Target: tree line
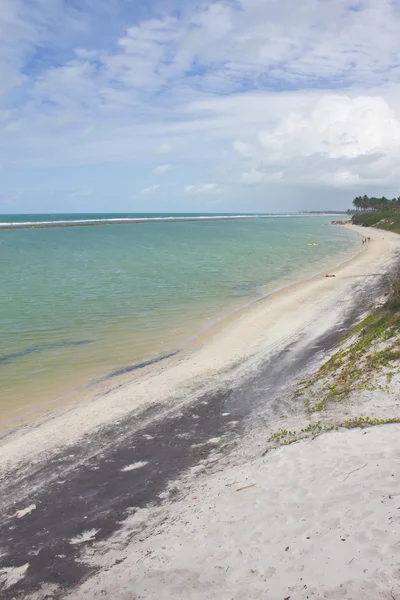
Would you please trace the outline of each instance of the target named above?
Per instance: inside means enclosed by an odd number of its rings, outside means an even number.
[[[397,198],[389,199],[384,196],[380,198],[372,197],[365,196],[359,196],[355,198],[352,203],[354,207],[358,210],[365,211],[400,211],[400,196]]]

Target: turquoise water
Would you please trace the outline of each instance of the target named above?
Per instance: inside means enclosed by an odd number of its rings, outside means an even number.
[[[332,217],[275,217],[231,220],[159,222],[136,225],[105,225],[97,227],[73,227],[0,231],[1,280],[0,301],[0,375],[2,404],[12,405],[54,396],[102,377],[115,370],[176,350],[196,332],[222,314],[261,296],[268,287],[323,269],[328,259],[335,261],[354,253],[359,244],[355,236],[343,227],[330,227],[325,224]],[[110,218],[110,215],[20,215],[0,216],[1,222]],[[306,242],[316,242],[318,246],[309,247]]]

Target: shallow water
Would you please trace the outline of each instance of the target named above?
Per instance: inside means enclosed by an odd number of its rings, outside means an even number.
[[[98,227],[12,230],[0,232],[0,327],[0,375],[2,404],[22,404],[36,398],[49,398],[107,375],[111,372],[176,350],[195,333],[219,316],[262,295],[277,282],[287,282],[322,269],[327,260],[340,260],[354,253],[359,244],[354,234],[342,227],[326,226],[331,217],[275,217],[232,220],[158,222],[135,225],[106,225]],[[0,222],[54,220],[54,216],[0,216]],[[315,241],[318,246],[306,246]]]

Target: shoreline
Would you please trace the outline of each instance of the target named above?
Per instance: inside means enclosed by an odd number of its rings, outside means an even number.
[[[307,265],[295,269],[288,275],[280,277],[261,286],[258,290],[256,295],[230,302],[214,311],[210,316],[197,316],[184,333],[180,331],[179,336],[171,335],[165,342],[162,352],[158,354],[150,354],[131,364],[128,360],[109,371],[98,373],[84,382],[84,377],[73,386],[56,385],[57,393],[49,395],[50,387],[46,389],[45,397],[40,398],[39,391],[29,399],[19,402],[10,409],[5,405],[1,407],[2,423],[0,427],[0,439],[20,427],[28,425],[47,414],[51,417],[59,409],[63,410],[80,397],[85,397],[89,394],[97,394],[101,389],[101,385],[111,383],[116,378],[120,380],[135,372],[150,369],[158,363],[166,361],[179,354],[184,356],[199,344],[206,343],[209,336],[215,334],[242,314],[251,309],[253,305],[264,301],[275,294],[289,289],[294,285],[300,284],[321,276],[327,270],[337,269],[341,265],[355,258],[366,249],[355,245],[352,249],[339,252],[337,257],[319,259]],[[348,236],[361,237],[360,232],[350,230]],[[323,262],[326,266],[323,270],[319,270]]]
[[[220,372],[222,378],[237,361],[249,361],[248,368],[252,369],[286,339],[306,326],[318,312],[319,305],[318,292],[324,292],[328,296],[334,293],[340,278],[325,279],[321,272],[307,278],[284,285],[218,319],[196,335],[176,354],[158,362],[149,364],[138,370],[102,379],[45,403],[52,408],[43,414],[46,408],[18,426],[0,433],[0,444],[13,439],[22,450],[20,443],[26,435],[35,437],[40,453],[39,430],[50,428],[57,424],[61,444],[70,437],[61,433],[63,419],[71,419],[71,423],[76,423],[77,438],[126,414],[157,402],[168,402],[171,396],[181,397],[183,390],[195,388]],[[381,235],[380,231],[373,232],[372,243],[336,267],[337,274],[346,269],[353,270],[360,260],[369,267],[369,261],[363,260],[369,253],[373,253],[376,261],[383,262],[391,256],[393,245],[397,246],[398,238],[397,234],[388,234],[386,239],[389,243],[389,252],[379,253],[374,245]],[[272,325],[269,331],[250,333],[256,326],[251,322],[255,319],[262,322],[264,326]],[[297,313],[298,300],[304,297],[308,300],[301,313]],[[285,320],[285,310],[292,317],[280,331],[281,319]],[[363,238],[363,227],[351,226],[352,230]],[[135,392],[135,402],[129,401],[129,395]],[[164,392],[158,398],[158,388]],[[275,318],[268,315],[269,309]],[[50,449],[47,442],[45,448]]]
[[[51,417],[17,430],[1,441],[0,515],[1,537],[0,578],[7,583],[0,599],[21,595],[37,600],[48,594],[67,599],[124,598],[128,590],[148,600],[171,600],[181,593],[189,600],[207,600],[211,589],[220,599],[267,596],[273,600],[290,597],[319,598],[322,590],[332,599],[363,589],[362,597],[375,600],[379,595],[373,587],[354,587],[385,581],[380,571],[372,577],[366,574],[372,557],[383,568],[382,555],[390,562],[397,542],[396,528],[385,530],[387,521],[393,518],[387,499],[394,491],[392,447],[400,426],[375,427],[365,438],[360,431],[329,433],[265,455],[268,435],[282,427],[302,426],[305,405],[294,394],[297,383],[334,353],[344,334],[379,298],[381,279],[393,263],[400,247],[400,236],[370,230],[371,243],[359,255],[336,268],[335,279],[317,276],[270,295],[216,328],[185,353],[140,374],[114,381],[112,387]],[[394,533],[380,553],[370,554],[390,530]],[[370,536],[359,526],[360,514]],[[384,464],[383,471],[374,468],[377,462]],[[371,517],[371,501],[378,517]],[[354,506],[354,515],[348,516],[349,506]]]

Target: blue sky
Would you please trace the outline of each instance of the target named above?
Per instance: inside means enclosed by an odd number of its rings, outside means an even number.
[[[0,212],[170,212],[272,212],[349,207],[352,197],[362,193],[400,195],[400,2],[390,0],[239,0],[222,2],[167,0],[2,0],[0,11]]]

